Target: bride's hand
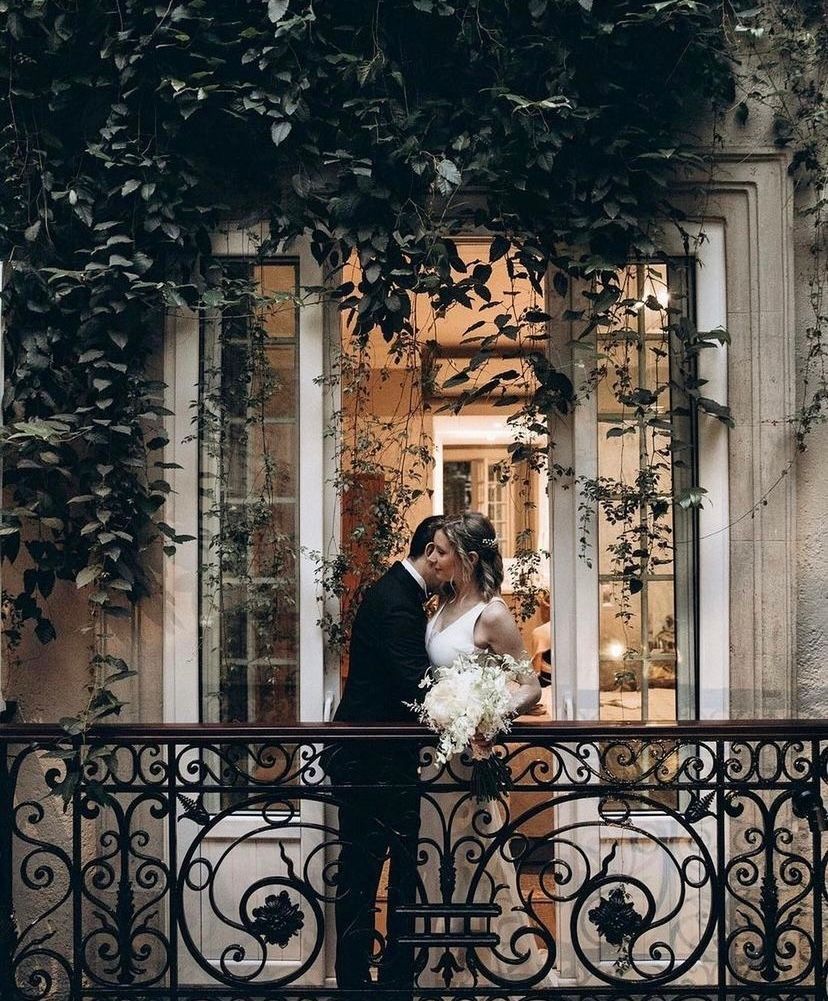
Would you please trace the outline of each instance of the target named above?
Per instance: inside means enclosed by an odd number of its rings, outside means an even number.
[[[473,760],[483,760],[491,756],[494,741],[477,734],[471,739],[470,746],[470,755]]]
[[[546,708],[542,703],[538,702],[532,707],[521,714],[524,716],[544,716],[547,712]]]

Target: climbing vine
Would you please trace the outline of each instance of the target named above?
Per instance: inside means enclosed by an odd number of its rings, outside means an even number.
[[[227,220],[263,220],[267,231],[256,258],[263,262],[301,237],[326,272],[326,295],[343,316],[343,350],[329,384],[346,379],[360,400],[364,356],[378,336],[392,358],[415,367],[427,402],[435,366],[417,323],[416,302],[426,300],[436,317],[463,308],[493,308],[469,337],[472,371],[508,342],[535,344],[521,370],[469,388],[464,371],[450,376],[456,410],[487,396],[516,407],[524,436],[512,449],[512,461],[566,475],[549,456],[548,419],[567,414],[609,369],[598,364],[594,384],[580,388],[544,348],[550,316],[540,307],[517,313],[499,302],[490,280],[498,261],[541,295],[548,273],[578,339],[626,327],[623,317],[646,303],[623,293],[618,272],[628,259],[658,257],[658,221],[682,222],[669,200],[670,179],[703,163],[694,124],[734,99],[733,38],[751,19],[727,2],[600,0],[457,0],[405,0],[345,5],[293,0],[174,0],[168,5],[122,0],[110,7],[60,0],[2,0],[4,118],[0,135],[0,254],[4,267],[5,392],[3,557],[23,569],[4,598],[15,639],[30,625],[43,643],[55,638],[47,603],[57,580],[72,582],[89,597],[91,664],[97,670],[83,723],[120,708],[109,686],[129,665],[105,661],[108,626],[152,590],[147,557],[156,548],[193,543],[163,518],[168,482],[165,388],[155,371],[165,316],[185,314],[203,321],[241,309],[254,330],[267,301],[252,278],[238,277],[216,252],[210,235]],[[342,442],[360,461],[340,467],[338,488],[353,501],[372,476],[385,484],[373,498],[368,548],[367,576],[396,545],[407,508],[425,488],[426,443],[412,437],[403,475],[389,467],[373,435]],[[258,506],[246,505],[232,525],[233,538],[215,535],[213,566],[226,571],[256,533],[271,532],[272,577],[287,577],[295,554],[268,519],[267,489]],[[265,393],[277,397],[284,389],[256,368],[263,340],[255,335],[237,386],[248,434]],[[206,374],[197,418],[219,450],[226,434],[227,390]],[[623,578],[631,583],[659,552],[659,539],[633,550],[618,555]],[[349,572],[348,540],[341,555],[321,570],[329,591],[344,596]],[[487,234],[488,253],[471,265],[459,252],[458,237],[472,231]],[[659,401],[631,398],[636,386],[615,367],[617,392],[659,421]],[[667,308],[664,326],[689,349],[703,337]],[[650,484],[633,485],[639,510]],[[692,405],[716,411],[700,390]]]

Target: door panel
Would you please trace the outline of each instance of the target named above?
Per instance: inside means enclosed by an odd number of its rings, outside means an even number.
[[[165,719],[169,722],[213,722],[273,725],[322,720],[324,654],[313,553],[324,549],[324,484],[322,375],[324,356],[322,305],[309,299],[304,286],[321,286],[321,273],[304,247],[291,256],[253,264],[263,234],[236,230],[216,237],[216,252],[228,255],[230,269],[258,280],[261,291],[273,298],[259,313],[240,307],[234,315],[216,316],[199,328],[197,318],[175,317],[166,354],[166,373],[176,414],[171,431],[172,456],[181,466],[174,484],[176,530],[200,538],[197,558],[183,546],[165,568]],[[287,763],[254,743],[249,752],[233,750],[229,739],[212,750],[180,748],[179,773],[195,790],[180,797],[176,827],[181,888],[177,906],[169,915],[179,926],[181,982],[199,984],[218,978],[227,982],[324,984],[324,902],[300,899],[302,881],[321,885],[323,809],[297,782],[296,795],[268,790]],[[209,435],[193,435],[192,414],[195,406]]]

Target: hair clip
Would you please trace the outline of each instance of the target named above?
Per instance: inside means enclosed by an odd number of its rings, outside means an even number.
[[[496,537],[491,539],[487,538],[481,540],[480,544],[488,548],[496,549],[499,545],[499,539]]]

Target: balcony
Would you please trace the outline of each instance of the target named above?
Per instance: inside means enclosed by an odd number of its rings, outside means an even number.
[[[385,871],[369,907],[372,931],[362,926],[337,961],[363,962],[373,978],[396,949],[413,963],[414,991],[390,980],[383,998],[637,999],[825,1001],[826,993],[826,785],[828,781],[828,722],[733,721],[662,726],[578,723],[517,727],[499,751],[510,771],[513,789],[502,802],[478,804],[470,793],[466,765],[435,766],[432,739],[422,729],[307,725],[272,729],[228,726],[114,727],[96,729],[77,768],[76,747],[56,727],[0,726],[0,995],[4,1001],[82,999],[281,999],[295,1001],[365,997],[371,988],[336,987],[335,910],[347,897],[341,857],[352,866],[384,866],[374,838],[409,860],[413,883],[395,899]],[[419,816],[403,837],[405,803]],[[421,770],[399,771],[396,763],[418,757]]]

